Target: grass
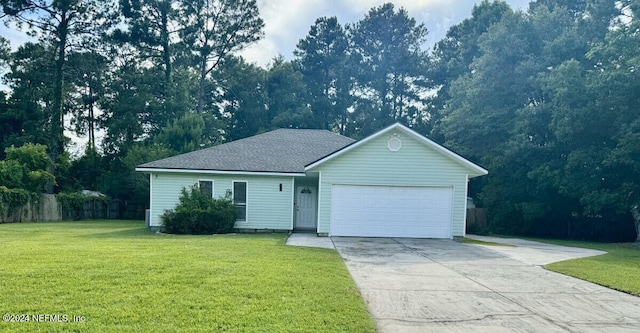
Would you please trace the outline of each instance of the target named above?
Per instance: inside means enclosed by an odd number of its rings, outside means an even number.
[[[284,245],[286,234],[254,235],[178,236],[155,234],[145,229],[140,221],[84,221],[76,222],[0,224],[0,314],[29,314],[29,322],[0,322],[0,331],[9,332],[375,332],[375,324],[368,313],[357,288],[337,252],[325,249],[291,247]],[[65,316],[68,322],[52,322],[52,317],[33,317],[38,314]],[[76,315],[83,321],[73,321]],[[33,322],[42,318],[46,322]]]
[[[495,246],[513,247],[514,246],[510,244],[491,242],[485,241],[468,238],[463,238],[462,241],[463,243],[480,245]]]
[[[550,264],[545,266],[546,269],[592,282],[613,289],[636,295],[640,295],[640,243],[601,243],[580,241],[560,240],[538,239],[530,239],[537,241],[560,245],[593,249],[605,251],[608,253],[602,255],[591,257],[569,260]]]

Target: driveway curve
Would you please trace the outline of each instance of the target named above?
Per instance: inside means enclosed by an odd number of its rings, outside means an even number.
[[[640,332],[640,298],[616,291],[588,282],[546,270],[540,266],[551,262],[599,254],[603,252],[512,239],[517,247],[503,247],[466,244],[450,240],[390,238],[358,238],[332,237],[335,247],[342,256],[362,295],[375,321],[379,332],[618,332]]]

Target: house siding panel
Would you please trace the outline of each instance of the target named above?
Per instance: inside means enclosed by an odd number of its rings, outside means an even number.
[[[233,181],[247,181],[247,222],[237,222],[235,227],[245,229],[275,229],[290,230],[292,226],[292,214],[293,208],[291,198],[293,194],[292,177],[269,176],[229,175],[192,174],[170,173],[151,173],[151,194],[153,198],[151,210],[151,226],[161,226],[160,216],[167,210],[175,208],[178,202],[181,189],[197,183],[199,179],[213,180],[214,197],[224,197],[227,191],[231,191]],[[279,190],[282,183],[282,191]]]
[[[338,156],[333,159],[318,165],[309,171],[321,171],[318,223],[318,233],[330,233],[331,197],[331,184],[354,185],[411,186],[453,186],[453,216],[452,236],[465,236],[465,216],[467,189],[467,179],[468,169],[433,148],[426,145],[415,138],[399,131],[392,131],[351,150],[349,153]],[[395,152],[390,151],[387,146],[388,141],[394,134],[402,140],[402,148]]]

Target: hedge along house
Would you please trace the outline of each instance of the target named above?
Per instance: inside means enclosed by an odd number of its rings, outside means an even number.
[[[176,206],[181,189],[196,184],[216,198],[230,192],[237,206],[238,220],[234,226],[241,231],[272,230],[306,230],[330,236],[448,238],[465,235],[465,226],[468,180],[476,176],[487,175],[487,171],[400,124],[394,124],[358,142],[327,130],[281,129],[209,148],[140,165],[135,170],[150,174],[150,227],[161,227],[160,215]]]

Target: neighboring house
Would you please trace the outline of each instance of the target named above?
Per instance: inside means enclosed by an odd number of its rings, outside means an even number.
[[[237,205],[238,218],[235,227],[240,230],[312,230],[320,235],[339,236],[440,238],[464,237],[468,179],[478,176],[487,175],[487,171],[400,124],[394,124],[360,141],[356,141],[329,131],[301,129],[280,129],[213,147],[140,165],[135,170],[150,173],[150,227],[161,227],[160,215],[176,206],[181,189],[196,184],[216,197],[224,196],[229,191]]]

